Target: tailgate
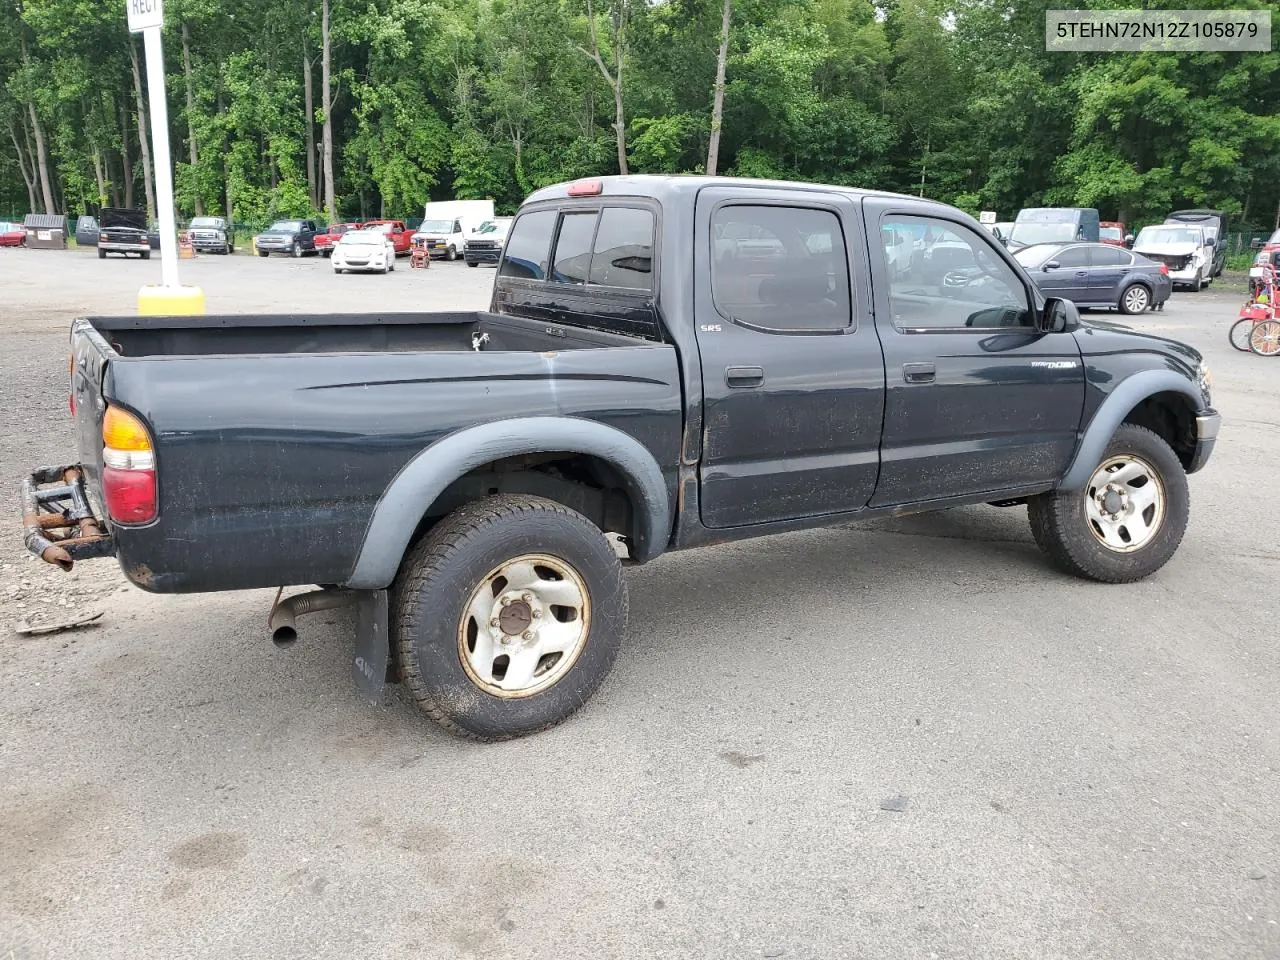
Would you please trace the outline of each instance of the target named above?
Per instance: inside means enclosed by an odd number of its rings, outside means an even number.
[[[102,422],[106,407],[103,390],[110,360],[114,352],[102,335],[84,318],[74,320],[71,336],[71,397],[74,408],[73,416],[78,456],[83,475],[86,492],[98,515],[105,516],[101,496],[101,474],[103,453],[102,434]]]

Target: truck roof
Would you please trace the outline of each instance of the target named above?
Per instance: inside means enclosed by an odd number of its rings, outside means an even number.
[[[870,189],[805,182],[696,175],[615,175],[589,178],[557,184],[536,190],[526,198],[525,203],[564,199],[580,199],[569,192],[572,185],[598,181],[601,185],[600,196],[637,196],[663,200],[696,193],[706,187],[737,187],[746,190],[757,189],[806,191],[830,193],[835,192],[857,197],[893,197],[920,203],[937,202],[903,194]]]

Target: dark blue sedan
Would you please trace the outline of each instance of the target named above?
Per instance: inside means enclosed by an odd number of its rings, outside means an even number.
[[[1166,266],[1117,246],[1087,243],[1049,243],[1035,244],[1018,249],[1014,255],[1045,295],[1072,300],[1079,308],[1115,308],[1127,314],[1140,314],[1148,310],[1161,309],[1172,293],[1172,283]]]

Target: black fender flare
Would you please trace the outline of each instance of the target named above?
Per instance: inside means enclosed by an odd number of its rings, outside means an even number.
[[[599,457],[614,466],[623,477],[637,517],[636,533],[630,543],[632,558],[642,563],[663,552],[671,530],[670,502],[661,468],[651,453],[637,440],[618,429],[602,423],[570,417],[528,417],[489,422],[452,433],[431,444],[407,463],[391,482],[374,508],[352,573],[343,585],[357,589],[384,589],[394,580],[417,522],[449,485],[477,467],[507,457],[555,451]]]
[[[1187,376],[1166,369],[1141,371],[1130,376],[1117,385],[1101,404],[1083,434],[1071,463],[1058,488],[1064,490],[1082,489],[1101,461],[1103,453],[1126,416],[1142,401],[1157,394],[1172,392],[1185,396],[1197,412],[1205,406],[1196,386]]]

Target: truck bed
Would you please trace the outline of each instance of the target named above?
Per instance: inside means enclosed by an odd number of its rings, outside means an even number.
[[[649,340],[485,312],[308,316],[98,317],[75,321],[72,334],[78,444],[91,499],[100,501],[102,398],[140,414],[154,433],[160,516],[145,527],[114,527],[118,559],[131,580],[149,590],[179,592],[314,583],[341,583],[350,575],[375,506],[399,470],[433,443],[469,427],[520,417],[575,417],[611,425],[639,440],[668,471],[667,488],[674,499],[683,418],[681,381],[674,347]]]
[[[87,318],[87,322],[100,334],[117,357],[225,356],[253,354],[311,354],[445,351],[486,350],[562,350],[643,345],[644,341],[621,335],[484,312],[471,311],[395,314],[265,315],[211,315],[191,317],[159,317],[116,316]]]

